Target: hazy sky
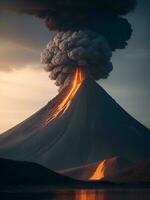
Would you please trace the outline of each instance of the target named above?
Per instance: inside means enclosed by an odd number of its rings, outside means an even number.
[[[42,66],[39,61],[39,56],[41,51],[53,35],[44,28],[42,21],[30,16],[12,14],[1,11],[0,16],[0,93],[0,133],[17,124],[32,114],[47,103],[50,99],[57,94],[57,89],[53,82],[48,79],[48,75],[42,68]],[[150,127],[150,108],[149,104],[150,100],[150,94],[149,90],[150,80],[150,28],[149,24],[150,14],[150,2],[147,0],[140,1],[136,10],[128,16],[128,18],[132,25],[134,31],[132,37],[126,50],[119,50],[114,53],[112,61],[113,61],[114,69],[108,80],[98,81],[114,98],[118,103],[134,117],[145,125]]]

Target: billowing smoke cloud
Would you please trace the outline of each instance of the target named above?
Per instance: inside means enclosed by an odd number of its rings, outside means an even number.
[[[135,8],[136,4],[136,0],[66,0],[68,1],[60,0],[54,1],[44,0],[46,1],[38,0],[29,0],[31,1],[15,0],[12,5],[11,0],[4,0],[0,5],[7,9],[16,11],[20,13],[29,14],[43,19],[46,25],[49,30],[60,31],[47,46],[43,51],[41,55],[41,59],[42,63],[46,64],[45,69],[51,72],[50,78],[56,80],[56,84],[62,87],[62,85],[66,85],[76,67],[80,67],[90,74],[95,79],[106,78],[113,67],[110,61],[112,53],[115,49],[122,49],[126,47],[127,43],[131,36],[132,31],[131,26],[128,21],[121,16],[127,14]]]
[[[76,67],[80,67],[84,71],[94,77],[94,79],[106,78],[112,69],[112,65],[110,60],[112,53],[111,49],[108,43],[105,38],[101,35],[97,33],[90,31],[69,31],[65,32],[59,32],[48,44],[41,54],[41,62],[45,64],[45,71],[51,71],[50,78],[56,81],[56,85],[61,86],[65,84],[74,71]]]

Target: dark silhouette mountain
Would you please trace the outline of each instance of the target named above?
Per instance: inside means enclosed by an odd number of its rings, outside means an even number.
[[[116,175],[122,171],[129,168],[132,164],[128,161],[122,158],[118,157],[115,157],[108,159],[93,163],[78,167],[64,170],[58,172],[60,173],[67,176],[74,178],[75,179],[88,181],[86,180],[102,180],[105,176],[106,180],[108,178]]]
[[[10,185],[35,185],[39,184],[40,185],[44,184],[53,185],[59,185],[72,184],[76,182],[73,179],[63,176],[52,171],[38,164],[34,163],[25,162],[9,160],[0,158],[0,184],[1,186]]]
[[[63,115],[57,116],[54,120],[50,121],[50,118],[56,107],[64,98],[66,91],[63,91],[38,112],[26,120],[15,127],[9,130],[0,136],[0,157],[19,160],[36,162],[44,166],[53,170],[60,170],[79,166],[118,156],[122,157],[131,162],[135,162],[139,160],[144,160],[150,157],[150,134],[149,130],[132,117],[123,109],[109,96],[104,89],[97,84],[94,80],[86,79],[82,84],[75,95],[69,107]]]

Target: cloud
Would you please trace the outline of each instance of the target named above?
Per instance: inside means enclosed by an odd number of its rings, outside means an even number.
[[[10,71],[15,68],[21,68],[32,64],[33,67],[33,64],[37,65],[37,68],[40,68],[39,57],[39,52],[35,50],[28,48],[16,43],[10,42],[4,39],[0,39],[0,58],[0,71]]]
[[[0,15],[0,37],[5,39],[10,40],[15,43],[18,43],[26,47],[28,47],[37,50],[41,49],[47,41],[51,38],[51,34],[47,32],[43,25],[42,25],[41,21],[33,17],[24,15],[18,15],[11,12],[4,11],[2,12],[1,10]]]
[[[39,60],[40,51],[49,40],[52,37],[53,33],[48,33],[40,21],[34,17],[14,14],[15,13],[1,11],[0,14],[0,71],[10,71],[15,68],[20,68],[28,66],[28,65],[33,66],[37,65],[37,69],[41,67]]]

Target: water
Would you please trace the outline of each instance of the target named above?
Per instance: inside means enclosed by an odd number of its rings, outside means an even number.
[[[112,189],[114,190],[106,189],[95,189],[97,190],[91,189],[77,189],[73,190],[59,190],[48,192],[42,192],[38,191],[34,192],[25,192],[9,193],[9,192],[0,194],[0,199],[3,200],[150,200],[150,189]]]

